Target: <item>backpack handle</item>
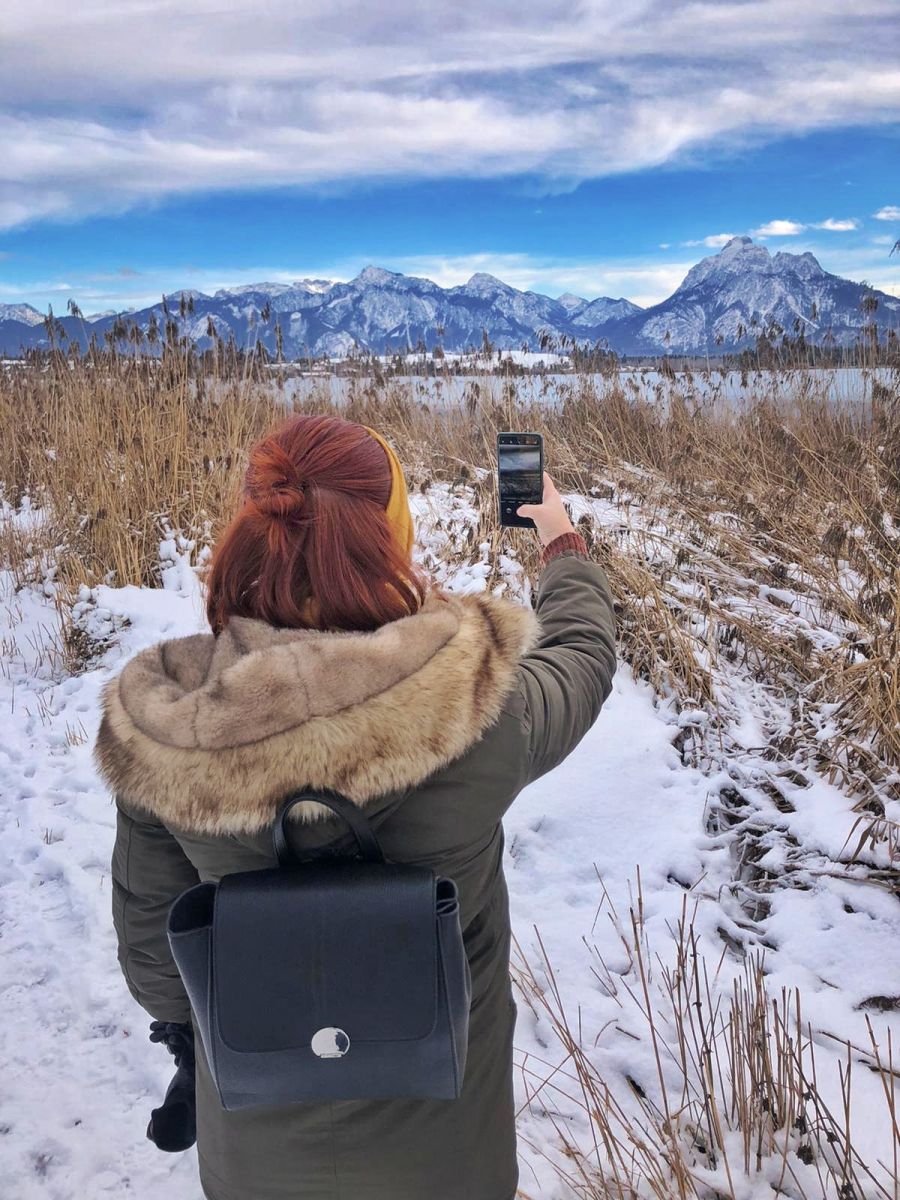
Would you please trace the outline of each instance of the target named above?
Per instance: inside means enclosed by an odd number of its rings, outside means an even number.
[[[366,862],[385,863],[384,853],[368,819],[356,805],[345,797],[328,789],[314,790],[306,788],[290,794],[284,802],[276,818],[273,828],[273,839],[274,849],[280,866],[285,867],[297,863],[297,858],[287,839],[285,823],[288,815],[297,803],[310,800],[323,804],[346,821],[354,835],[362,857]]]

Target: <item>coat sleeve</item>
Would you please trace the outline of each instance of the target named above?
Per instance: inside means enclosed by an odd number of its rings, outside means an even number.
[[[200,881],[198,873],[174,837],[165,826],[148,814],[130,808],[117,796],[117,828],[112,860],[112,914],[118,941],[118,961],[132,996],[155,1020],[184,1023],[190,1020],[189,1002],[168,944],[166,926],[169,908],[180,893]]]
[[[577,551],[566,551],[551,559],[542,570],[538,584],[536,611],[543,629],[538,643],[520,660],[520,687],[524,694],[525,724],[528,734],[528,783],[553,769],[571,752],[594,723],[611,689],[616,666],[614,606],[608,580],[602,567]]]

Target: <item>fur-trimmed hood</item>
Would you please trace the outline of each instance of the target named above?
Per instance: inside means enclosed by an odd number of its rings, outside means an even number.
[[[278,629],[260,620],[233,617],[221,635],[199,634],[161,642],[136,655],[102,690],[103,717],[93,753],[101,774],[114,793],[177,828],[214,835],[258,832],[272,821],[279,799],[301,786],[332,788],[362,805],[381,795],[418,784],[474,745],[497,718],[514,683],[518,660],[537,640],[539,625],[533,611],[512,601],[485,595],[459,596],[432,590],[419,611],[370,633]],[[307,820],[327,813],[320,805],[302,805]]]

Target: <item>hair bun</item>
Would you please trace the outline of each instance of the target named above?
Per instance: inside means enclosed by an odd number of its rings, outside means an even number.
[[[268,445],[265,455],[252,455],[246,474],[244,491],[246,496],[255,506],[259,512],[272,517],[285,519],[298,515],[303,509],[305,498],[304,487],[290,458],[277,447]]]
[[[299,514],[303,507],[304,501],[304,492],[302,488],[289,486],[278,487],[274,486],[251,497],[260,512],[271,517],[282,518],[288,518]]]

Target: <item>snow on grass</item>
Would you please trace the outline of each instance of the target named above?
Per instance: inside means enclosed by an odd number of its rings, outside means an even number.
[[[895,896],[873,882],[863,866],[839,864],[854,819],[849,798],[810,767],[774,762],[761,756],[788,704],[777,683],[763,683],[738,662],[717,678],[719,708],[681,708],[620,666],[610,699],[593,729],[566,762],[522,793],[507,817],[507,865],[515,938],[538,978],[547,981],[544,950],[571,1020],[592,1062],[624,1104],[640,1114],[629,1079],[652,1096],[658,1070],[645,1017],[629,996],[636,983],[630,911],[640,905],[639,925],[654,966],[654,989],[674,954],[673,932],[686,911],[693,916],[698,944],[723,995],[756,953],[764,954],[771,996],[799,985],[816,1046],[820,1085],[834,1111],[841,1111],[838,1069],[842,1038],[854,1044],[854,1138],[868,1164],[891,1156],[891,1140],[880,1077],[867,1069],[867,1013],[884,1041],[886,1028],[900,1032],[894,1009],[900,1001],[900,909]],[[146,1122],[172,1074],[169,1056],[147,1041],[148,1017],[132,1002],[118,970],[110,910],[109,864],[115,811],[90,762],[101,685],[128,657],[154,642],[206,628],[194,546],[172,533],[161,544],[162,588],[83,588],[72,622],[102,653],[80,675],[66,674],[53,582],[15,589],[9,573],[0,576],[1,704],[7,730],[0,746],[0,826],[5,852],[0,873],[4,1085],[0,1099],[0,1172],[3,1200],[67,1200],[111,1196],[150,1200],[201,1200],[194,1154],[163,1156],[144,1137]],[[559,1151],[559,1131],[589,1152],[592,1133],[566,1063],[551,1088],[537,1088],[565,1057],[549,1019],[522,999],[516,1036],[523,1195],[548,1199],[573,1195],[557,1176],[572,1165]],[[438,484],[410,498],[418,524],[418,557],[444,587],[463,592],[494,589],[527,598],[530,587],[513,552],[494,557],[489,543],[477,541],[474,497],[464,489]],[[602,498],[579,502],[613,536],[622,520],[622,507]],[[761,1200],[773,1196],[769,1162],[759,1176],[740,1182],[740,1197]],[[814,624],[815,606],[782,608],[756,587],[754,603]],[[25,524],[40,518],[28,510],[5,517]],[[711,726],[723,749],[718,759],[709,750]]]

